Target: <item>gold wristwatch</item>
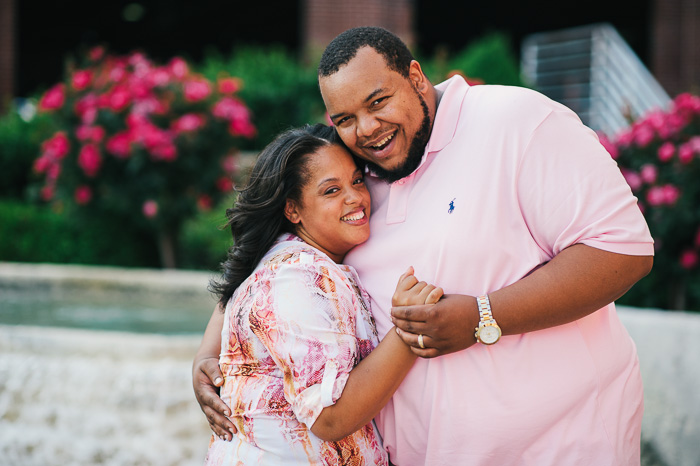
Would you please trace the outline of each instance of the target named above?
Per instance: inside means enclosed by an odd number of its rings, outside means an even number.
[[[490,303],[487,295],[477,297],[477,300],[480,317],[479,325],[475,330],[475,336],[478,342],[487,345],[494,345],[500,338],[502,333],[500,328],[493,317],[491,310]]]

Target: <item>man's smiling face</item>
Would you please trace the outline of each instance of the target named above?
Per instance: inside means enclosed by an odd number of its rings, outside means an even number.
[[[359,157],[367,161],[378,175],[392,182],[412,173],[419,164],[430,134],[432,119],[425,97],[426,89],[431,86],[423,74],[417,62],[412,62],[408,78],[387,67],[384,57],[368,46],[358,50],[355,57],[333,74],[319,78],[320,89],[328,112],[340,136],[347,147]]]

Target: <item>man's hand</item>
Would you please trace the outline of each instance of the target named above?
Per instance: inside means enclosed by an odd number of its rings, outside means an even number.
[[[419,356],[425,358],[431,358],[466,349],[476,342],[474,335],[479,320],[477,303],[474,297],[462,295],[444,295],[440,301],[433,305],[421,305],[392,307],[392,320],[403,341],[410,346],[412,351]],[[425,349],[420,348],[418,338],[422,333]]]
[[[220,371],[218,358],[210,358],[196,359],[193,365],[193,386],[196,398],[202,409],[214,434],[224,440],[231,440],[237,431],[234,425],[227,417],[231,415],[230,408],[219,398],[219,388],[223,383],[223,378]]]

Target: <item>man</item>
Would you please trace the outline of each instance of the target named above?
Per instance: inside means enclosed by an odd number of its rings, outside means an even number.
[[[319,65],[319,85],[327,110],[341,138],[350,150],[367,162],[373,214],[369,241],[350,252],[344,262],[355,267],[372,298],[372,308],[381,337],[395,324],[405,342],[421,357],[376,421],[393,465],[639,465],[642,391],[635,346],[617,318],[613,303],[652,268],[653,243],[631,191],[594,134],[571,111],[531,90],[498,86],[469,86],[459,76],[433,87],[400,39],[380,28],[356,28],[339,35],[326,49]],[[216,378],[217,340],[206,337],[194,367],[195,391],[215,431],[229,425],[207,377]],[[437,305],[390,308],[394,279],[410,264],[418,276],[443,288],[447,294]]]

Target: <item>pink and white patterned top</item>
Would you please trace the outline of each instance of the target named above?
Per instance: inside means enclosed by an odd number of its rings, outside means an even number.
[[[225,308],[220,365],[225,378],[220,397],[230,406],[238,434],[230,443],[213,436],[205,465],[388,465],[388,460],[373,422],[338,442],[323,441],[309,430],[324,408],[333,404],[340,398],[350,372],[379,342],[374,322],[369,309],[369,298],[352,267],[335,263],[324,254],[293,235],[283,234],[251,274],[238,288]]]

